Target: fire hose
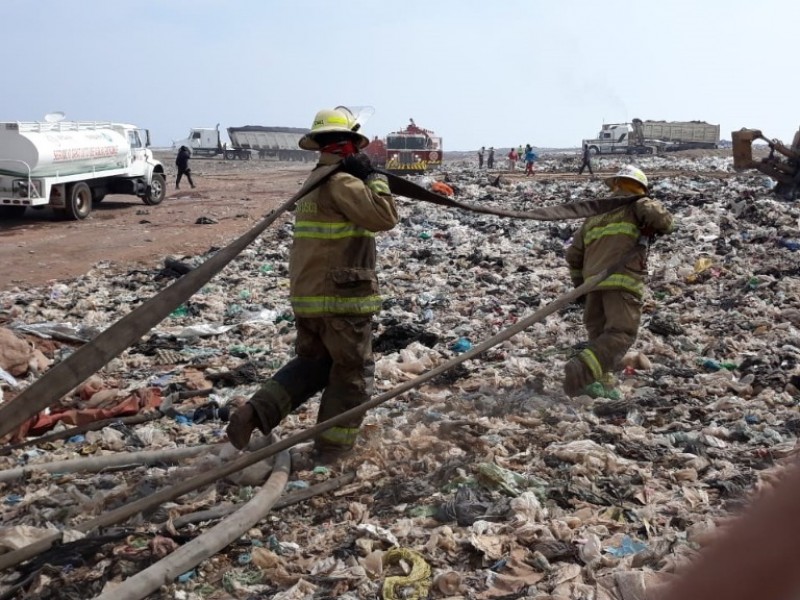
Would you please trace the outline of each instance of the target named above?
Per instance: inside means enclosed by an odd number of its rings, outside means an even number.
[[[86,533],[121,522],[143,511],[151,509],[241,470],[302,442],[313,438],[329,428],[345,423],[390,400],[434,378],[448,370],[487,351],[554,313],[596,288],[603,280],[630,260],[639,249],[633,248],[618,263],[587,279],[583,284],[462,354],[452,358],[439,366],[423,374],[330,419],[261,449],[243,455],[225,464],[113,510],[74,527],[77,531]],[[13,567],[47,550],[61,539],[62,533],[56,532],[23,548],[0,555],[0,572]]]
[[[0,409],[0,435],[7,433],[26,419],[59,398],[112,359],[164,318],[207,282],[272,223],[280,213],[290,208],[297,200],[320,184],[336,170],[337,166],[315,169],[298,193],[249,231],[224,248],[197,268],[131,312],[48,372],[7,405]],[[421,375],[352,409],[262,449],[248,453],[218,467],[77,525],[74,529],[85,534],[121,522],[139,513],[160,505],[243,469],[363,414],[371,409],[416,387],[507,340],[593,290],[605,279],[629,261],[639,249],[634,248],[612,266],[589,278],[581,285],[464,353]],[[389,175],[390,187],[395,194],[451,207],[504,216],[542,220],[557,220],[598,215],[634,201],[640,197],[608,198],[541,208],[527,213],[472,206],[440,196],[397,176]],[[13,567],[45,551],[61,540],[63,534],[59,531],[22,548],[0,556],[0,571]]]
[[[289,209],[302,197],[321,184],[339,168],[340,164],[316,168],[296,194],[247,232],[219,251],[199,266],[142,304],[49,370],[10,402],[0,408],[0,438],[13,431],[28,419],[57,401],[138,340],[188,299],[219,272],[273,223],[281,213]],[[399,176],[381,171],[388,179],[393,194],[453,208],[506,217],[547,221],[582,218],[601,214],[633,202],[642,196],[612,197],[538,208],[528,212],[510,211],[484,206],[471,205],[437,194]]]

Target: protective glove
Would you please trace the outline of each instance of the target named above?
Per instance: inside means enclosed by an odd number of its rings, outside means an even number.
[[[366,180],[368,176],[374,172],[374,169],[368,156],[362,152],[347,156],[342,162],[342,170],[362,180]]]

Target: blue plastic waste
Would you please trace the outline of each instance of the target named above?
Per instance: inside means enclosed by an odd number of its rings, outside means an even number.
[[[179,576],[177,579],[179,583],[186,583],[192,579],[196,576],[196,572],[195,570],[191,570]]]
[[[472,348],[472,344],[469,339],[462,337],[450,345],[450,349],[454,352],[458,353],[462,353],[468,351]]]
[[[626,535],[623,538],[619,546],[606,548],[606,552],[617,558],[634,555],[648,548],[645,544]]]
[[[307,482],[300,480],[289,481],[285,486],[287,490],[295,490],[308,489],[309,485]]]
[[[800,250],[800,242],[794,240],[782,239],[777,243],[781,246],[793,252]]]

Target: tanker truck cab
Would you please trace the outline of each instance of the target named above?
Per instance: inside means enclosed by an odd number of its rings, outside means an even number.
[[[146,205],[160,204],[166,192],[164,166],[153,158],[148,130],[127,124],[100,122],[10,122],[0,123],[0,219],[21,217],[28,208],[51,207],[68,218],[78,220],[86,218],[91,212],[93,204],[101,202],[107,194],[125,194],[140,197]]]

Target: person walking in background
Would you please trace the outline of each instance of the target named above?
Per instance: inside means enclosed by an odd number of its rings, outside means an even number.
[[[588,144],[584,144],[582,154],[582,161],[578,173],[579,175],[582,174],[584,169],[588,168],[590,174],[594,175],[592,166],[591,161],[591,153]]]
[[[190,150],[185,145],[180,147],[175,163],[178,170],[176,180],[176,190],[179,189],[179,185],[182,178],[185,175],[192,189],[195,188],[191,174],[191,170],[189,166],[189,161],[191,154]]]
[[[495,152],[493,147],[490,147],[488,155],[487,164],[487,168],[491,170],[494,166],[494,156]]]
[[[512,147],[510,151],[507,156],[509,163],[509,171],[514,172],[516,167],[516,163],[519,158],[516,149]]]
[[[294,236],[289,259],[290,298],[296,326],[295,357],[277,371],[231,418],[227,430],[229,440],[237,449],[244,449],[256,427],[266,435],[290,413],[321,391],[317,423],[326,421],[369,400],[374,388],[374,362],[372,348],[372,317],[381,307],[376,270],[377,255],[375,232],[393,229],[399,219],[394,199],[385,176],[375,171],[368,156],[362,152],[370,140],[358,132],[359,123],[345,106],[317,112],[310,130],[298,143],[303,150],[319,151],[319,166],[341,164],[342,169],[298,201],[295,212]],[[315,449],[321,461],[334,459],[354,446],[360,431],[362,415],[322,432],[315,437]]]
[[[525,150],[524,158],[526,164],[526,168],[525,172],[526,176],[533,176],[533,166],[536,159],[538,158],[536,154],[533,150],[531,145],[527,143]]]
[[[485,149],[486,148],[482,146],[478,152],[478,157],[479,169],[483,168]]]
[[[671,233],[674,219],[660,202],[648,197],[648,179],[641,170],[627,164],[616,175],[605,180],[613,196],[634,196],[639,198],[613,211],[586,219],[567,250],[565,258],[570,270],[570,276],[575,287],[582,285],[585,280],[617,264],[630,253],[630,259],[583,297],[584,311],[583,320],[588,336],[588,344],[579,354],[565,364],[564,392],[573,397],[583,392],[586,387],[599,380],[609,392],[610,374],[636,339],[640,322],[646,272],[647,248],[651,236]]]

